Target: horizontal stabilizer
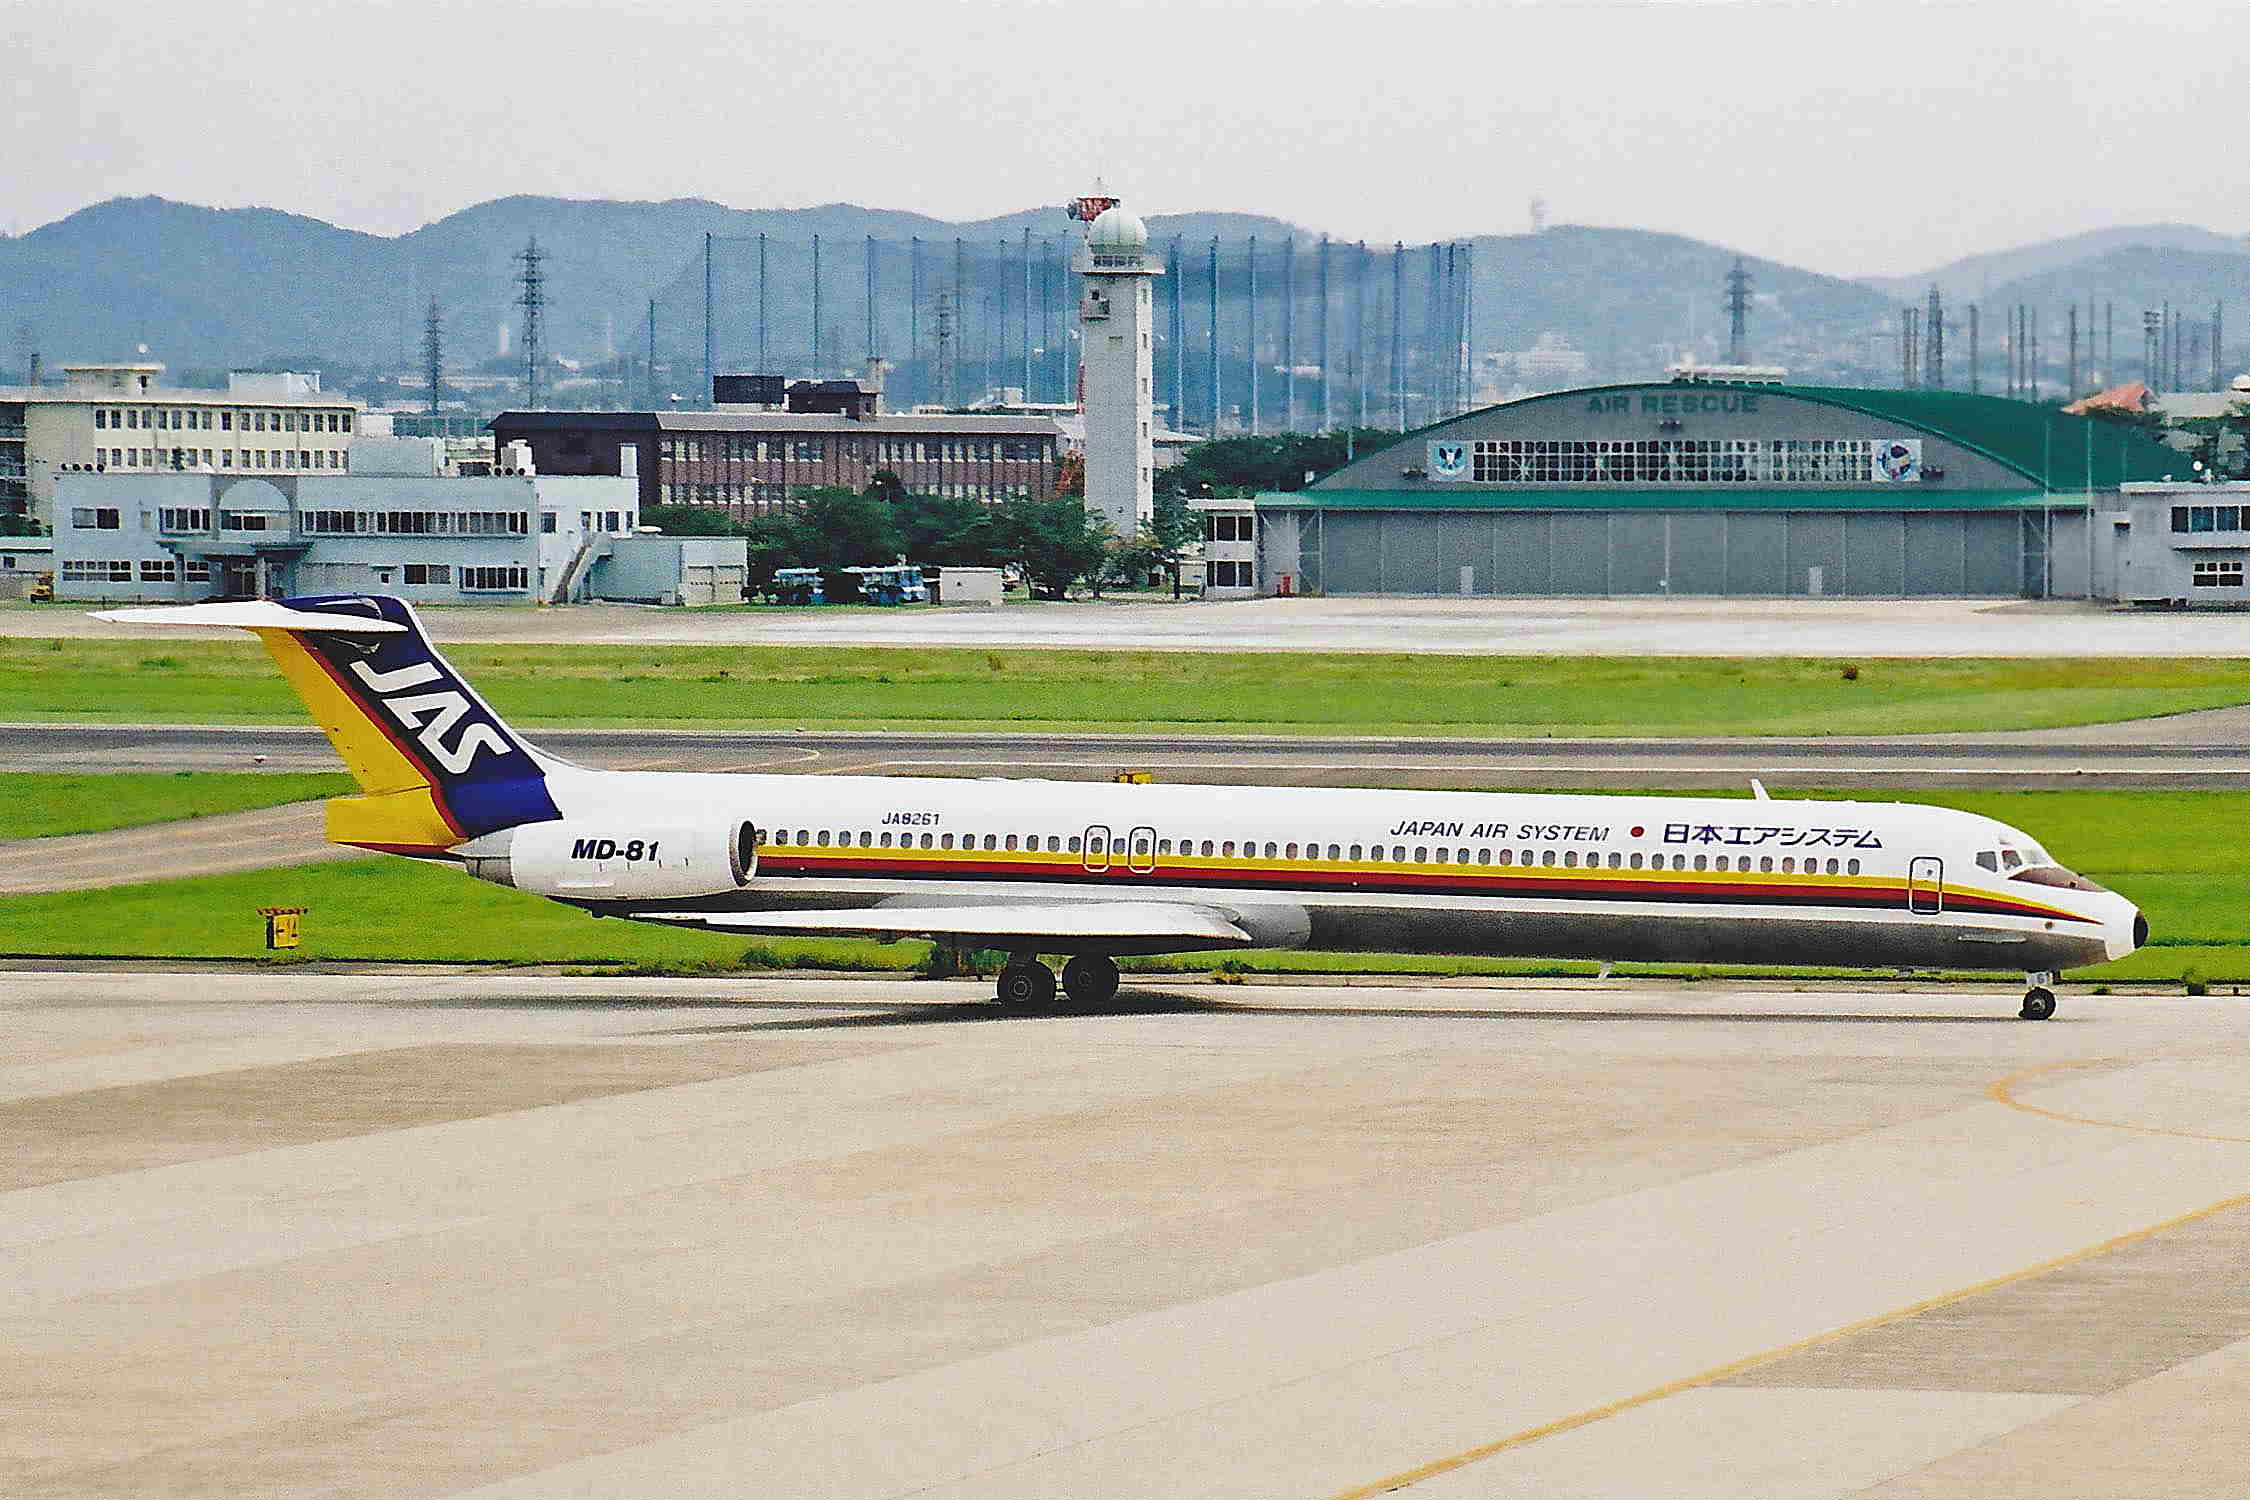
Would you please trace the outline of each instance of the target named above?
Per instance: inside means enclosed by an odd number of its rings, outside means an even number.
[[[1220,911],[1204,907],[1158,902],[1083,902],[1033,905],[894,906],[838,910],[726,912],[637,912],[634,919],[721,931],[775,935],[864,935],[882,938],[923,937],[972,940],[1004,947],[1012,940],[1043,945],[1079,943],[1117,951],[1163,951],[1252,945],[1252,937]]]
[[[117,623],[144,625],[229,627],[351,634],[386,634],[406,632],[407,626],[373,617],[297,610],[269,600],[249,600],[190,605],[145,607],[90,612],[92,618]]]

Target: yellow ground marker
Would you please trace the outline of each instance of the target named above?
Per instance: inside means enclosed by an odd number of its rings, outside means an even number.
[[[1605,1420],[1684,1392],[1709,1385],[1823,1345],[2078,1264],[2239,1207],[2250,1206],[2250,1193],[2244,1193],[2002,1275],[1732,1361],[1600,1406],[1583,1410],[1340,1492],[1330,1500],[1364,1500],[1403,1489],[1532,1443]],[[2012,1091],[2026,1081],[2058,1071],[2124,1063],[2124,1059],[2087,1059],[2045,1065],[2005,1076],[1986,1087],[1986,1097],[2005,1106],[2056,1120],[2158,1135],[2250,1144],[2250,1138],[2201,1134],[2065,1114],[2022,1103]]]

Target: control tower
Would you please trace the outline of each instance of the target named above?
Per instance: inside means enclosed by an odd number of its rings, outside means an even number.
[[[1164,269],[1148,252],[1148,232],[1143,222],[1097,186],[1096,195],[1074,204],[1073,215],[1090,217],[1088,234],[1076,253],[1074,269],[1082,275],[1080,397],[1085,427],[1085,498],[1088,513],[1105,519],[1120,536],[1130,537],[1153,512],[1153,403],[1152,282]]]

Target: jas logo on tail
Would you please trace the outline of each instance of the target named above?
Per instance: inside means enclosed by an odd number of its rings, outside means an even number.
[[[426,661],[385,673],[371,670],[365,662],[351,662],[352,672],[380,697],[385,708],[409,731],[447,773],[464,774],[480,753],[508,754],[512,748],[492,723],[471,719],[472,705],[462,692],[450,690],[393,697],[407,690],[443,680],[438,667]]]

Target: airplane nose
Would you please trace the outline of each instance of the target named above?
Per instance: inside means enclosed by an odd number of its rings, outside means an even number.
[[[2149,938],[2149,926],[2144,915],[2136,909],[2134,913],[2132,932],[2133,936],[2133,948],[2138,949],[2146,946]]]

